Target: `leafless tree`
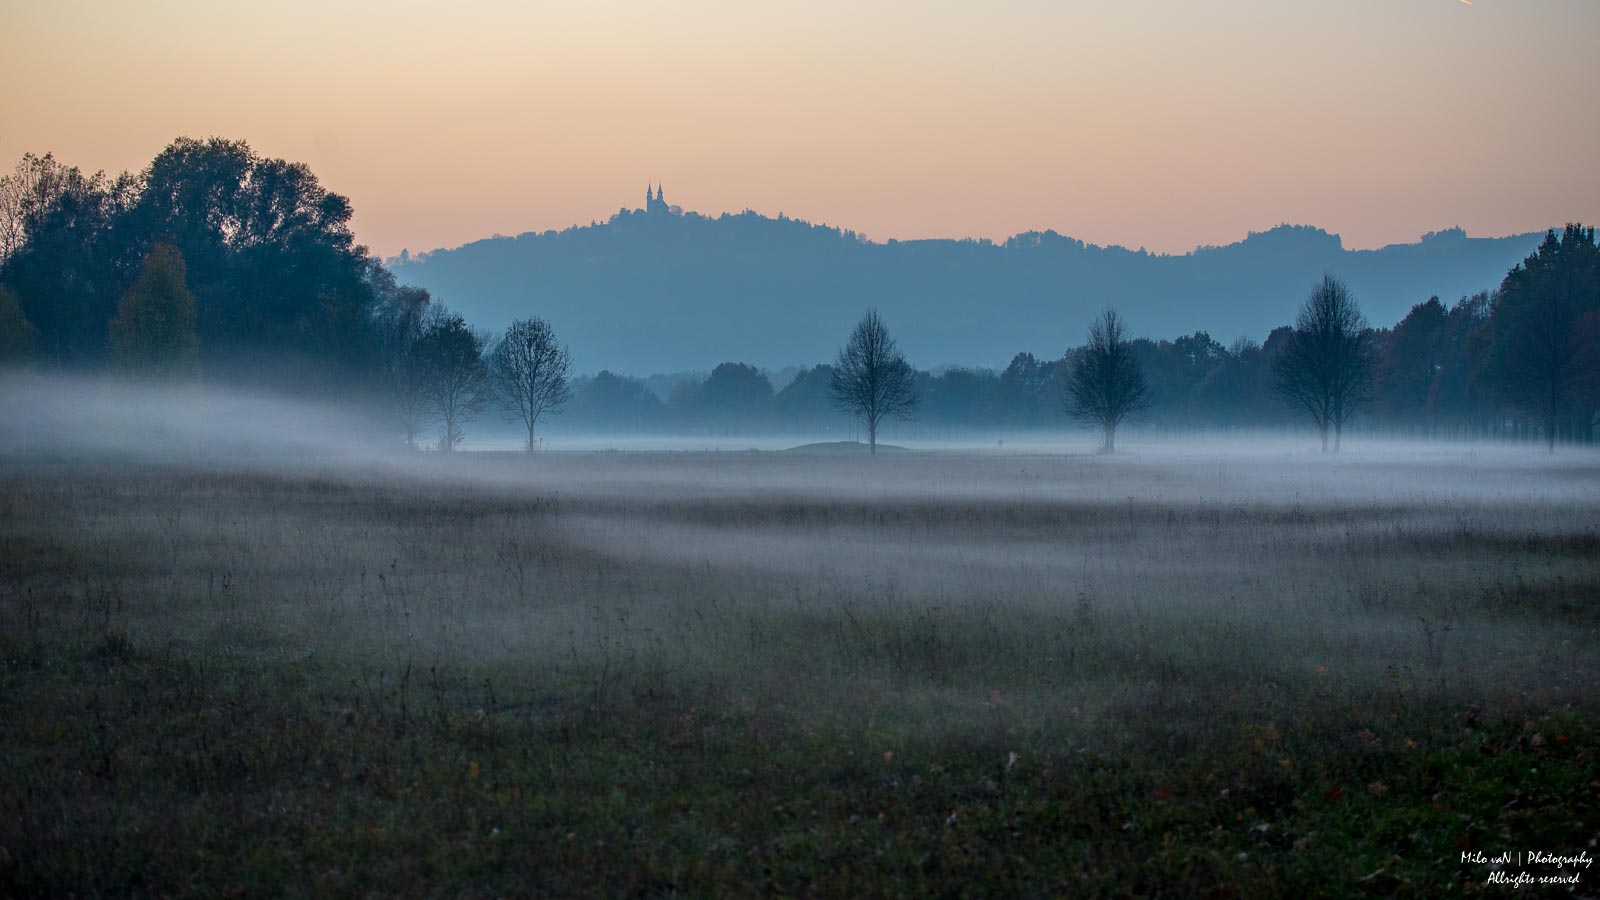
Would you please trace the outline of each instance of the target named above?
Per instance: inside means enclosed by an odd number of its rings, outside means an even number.
[[[543,415],[556,412],[571,396],[570,377],[571,359],[567,349],[558,343],[551,325],[545,320],[536,317],[513,322],[491,350],[488,357],[488,373],[493,390],[506,410],[510,421],[521,421],[526,427],[528,452],[535,450],[535,426]]]
[[[490,396],[489,382],[483,356],[485,338],[471,330],[460,315],[450,313],[441,307],[434,307],[429,314],[417,346],[423,381],[423,398],[441,424],[440,451],[453,451],[464,436],[464,425],[482,411]]]
[[[27,187],[23,180],[26,171],[23,165],[19,165],[17,174],[0,176],[0,262],[4,262],[24,244],[26,237],[24,205]]]
[[[1149,408],[1151,396],[1142,368],[1133,355],[1125,323],[1113,309],[1106,309],[1090,326],[1087,344],[1077,352],[1073,365],[1066,398],[1069,413],[1081,421],[1102,429],[1104,437],[1102,453],[1114,452],[1116,431],[1121,422]]]
[[[427,395],[427,373],[421,355],[421,340],[434,308],[427,290],[393,285],[391,276],[388,290],[380,299],[378,330],[381,373],[385,390],[396,421],[404,433],[407,447],[414,449],[428,417],[430,408]]]
[[[103,175],[86,178],[76,169],[63,166],[49,153],[41,157],[30,153],[24,155],[11,174],[0,177],[0,263],[21,249],[27,241],[29,220],[51,206],[59,197],[75,188],[81,190],[98,186],[103,180]]]
[[[1343,281],[1328,274],[1315,286],[1299,312],[1291,337],[1272,363],[1276,392],[1293,408],[1301,409],[1311,417],[1321,437],[1323,452],[1327,452],[1331,430],[1335,453],[1340,447],[1343,426],[1373,397],[1372,367],[1367,335],[1367,322]]]
[[[870,451],[875,454],[877,430],[885,417],[910,418],[919,402],[915,373],[899,351],[884,322],[875,310],[869,310],[854,328],[847,343],[839,352],[830,381],[831,400],[836,408],[863,421],[867,429]]]

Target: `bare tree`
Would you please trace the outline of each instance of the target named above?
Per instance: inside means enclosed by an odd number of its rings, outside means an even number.
[[[1372,369],[1367,334],[1367,322],[1343,281],[1326,274],[1312,291],[1299,312],[1292,334],[1272,363],[1276,393],[1293,408],[1301,409],[1311,417],[1321,437],[1323,451],[1327,453],[1330,430],[1335,453],[1340,447],[1343,426],[1373,397]]]
[[[488,355],[488,373],[493,390],[508,413],[508,421],[521,421],[526,427],[528,452],[535,450],[535,425],[543,415],[556,412],[571,396],[570,377],[571,359],[567,349],[558,343],[551,325],[545,320],[536,317],[513,322]]]
[[[1078,351],[1072,369],[1067,392],[1068,412],[1079,420],[1102,429],[1104,437],[1102,453],[1114,452],[1116,431],[1121,422],[1149,408],[1151,396],[1142,368],[1132,352],[1131,342],[1127,339],[1125,323],[1113,309],[1106,309],[1090,326],[1087,345]]]
[[[404,433],[407,447],[414,449],[430,410],[427,388],[427,373],[421,355],[421,341],[433,310],[429,293],[425,289],[395,286],[390,276],[388,287],[392,289],[381,293],[378,314],[379,357],[383,385],[396,421]]]
[[[846,345],[839,352],[830,381],[831,400],[837,409],[863,420],[868,432],[870,451],[875,454],[877,430],[881,422],[888,417],[907,419],[915,412],[919,399],[914,372],[898,349],[882,319],[875,310],[869,310],[855,327]]]
[[[14,174],[0,176],[0,264],[22,247],[26,240],[25,215],[25,204],[29,189],[26,179],[29,174],[29,157],[25,157]]]
[[[490,396],[488,377],[483,357],[484,337],[472,331],[460,315],[450,313],[441,307],[433,307],[417,344],[425,402],[441,424],[440,451],[452,452],[464,436],[463,426],[482,411]]]

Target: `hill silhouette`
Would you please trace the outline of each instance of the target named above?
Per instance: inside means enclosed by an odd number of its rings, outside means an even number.
[[[487,240],[388,261],[400,280],[427,288],[478,326],[499,330],[514,318],[534,314],[547,318],[573,350],[579,369],[644,373],[703,368],[734,359],[773,369],[828,360],[865,307],[878,307],[914,364],[1002,366],[1019,350],[1050,358],[1081,340],[1089,318],[1108,303],[1121,309],[1137,335],[1163,339],[1204,329],[1224,343],[1244,334],[1261,340],[1271,328],[1288,323],[1313,282],[1327,271],[1343,277],[1375,325],[1393,325],[1413,305],[1435,294],[1447,300],[1497,285],[1509,268],[1535,250],[1540,234],[1474,239],[1458,228],[1427,234],[1417,243],[1350,251],[1338,236],[1313,227],[1282,225],[1227,245],[1172,256],[1094,245],[1050,231],[1021,233],[1001,243],[969,239],[872,242],[849,230],[749,212],[711,217],[669,206],[658,192],[645,210],[621,210],[604,223]]]

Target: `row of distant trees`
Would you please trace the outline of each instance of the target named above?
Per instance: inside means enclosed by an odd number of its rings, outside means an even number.
[[[527,448],[538,447],[537,424],[570,398],[571,356],[557,340],[549,323],[536,317],[515,322],[496,337],[472,329],[459,314],[455,314],[418,292],[412,305],[395,311],[384,324],[381,356],[385,391],[407,447],[416,447],[430,425],[437,425],[439,450],[453,451],[464,438],[466,426],[491,407],[525,428]]]
[[[306,166],[260,156],[241,141],[179,139],[140,172],[110,178],[30,155],[0,181],[0,364],[116,372],[133,377],[194,378],[385,404],[408,444],[439,433],[441,447],[458,444],[468,424],[495,411],[521,424],[533,446],[537,424],[560,412],[574,426],[592,429],[727,431],[761,429],[818,430],[853,415],[873,443],[883,421],[908,417],[933,430],[1051,427],[1070,414],[1103,428],[1109,450],[1122,423],[1135,419],[1170,428],[1278,426],[1308,420],[1335,450],[1349,424],[1415,433],[1537,434],[1547,441],[1592,441],[1600,399],[1600,252],[1593,229],[1574,225],[1553,232],[1498,287],[1448,305],[1430,298],[1391,328],[1371,328],[1345,285],[1329,276],[1314,287],[1294,323],[1275,330],[1260,344],[1242,338],[1225,347],[1203,331],[1171,341],[1135,338],[1114,310],[1096,318],[1084,343],[1051,360],[1020,353],[1002,370],[962,368],[918,372],[897,352],[883,320],[869,313],[832,364],[799,370],[778,384],[749,364],[724,363],[703,378],[682,378],[662,397],[641,381],[610,372],[574,379],[571,358],[546,322],[528,318],[499,336],[479,333],[420,289],[404,286],[352,238],[349,201],[324,189]]]
[[[1166,342],[1131,337],[1121,316],[1109,309],[1092,324],[1086,341],[1053,361],[1019,353],[1003,371],[954,367],[939,373],[911,372],[905,379],[919,424],[934,429],[1011,429],[1058,425],[1067,413],[1103,429],[1109,450],[1122,423],[1134,419],[1170,428],[1273,427],[1308,421],[1328,448],[1337,449],[1349,424],[1407,434],[1538,435],[1552,447],[1557,440],[1592,441],[1600,390],[1600,256],[1593,229],[1573,225],[1547,235],[1535,253],[1509,273],[1497,290],[1462,298],[1451,307],[1431,297],[1391,328],[1371,328],[1346,284],[1329,275],[1314,285],[1293,324],[1275,329],[1262,344],[1242,339],[1226,348],[1203,332]],[[569,415],[580,428],[727,430],[771,429],[809,430],[838,423],[835,365],[801,369],[776,390],[768,376],[750,365],[725,362],[704,378],[682,378],[662,400],[644,381],[608,372],[577,380]]]
[[[349,200],[324,188],[306,165],[261,156],[242,141],[184,139],[173,142],[139,173],[88,174],[48,156],[28,155],[0,181],[0,355],[4,362],[64,370],[112,370],[161,376],[202,373],[207,380],[329,397],[367,395],[377,388],[383,323],[404,292],[376,259],[353,239]]]

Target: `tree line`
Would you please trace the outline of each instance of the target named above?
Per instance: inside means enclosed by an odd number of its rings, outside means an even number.
[[[1576,224],[1554,231],[1496,287],[1448,305],[1432,297],[1392,327],[1372,328],[1348,288],[1331,274],[1313,285],[1293,323],[1273,330],[1261,344],[1242,338],[1225,347],[1206,332],[1160,341],[1133,337],[1117,311],[1107,309],[1090,324],[1084,341],[1051,360],[1020,352],[1002,369],[916,370],[905,360],[876,311],[865,315],[832,363],[799,369],[775,386],[768,374],[744,363],[724,362],[703,378],[680,378],[663,398],[641,380],[610,372],[574,378],[572,356],[543,319],[526,317],[498,335],[482,334],[423,290],[403,285],[352,236],[349,200],[324,189],[306,165],[261,156],[242,141],[176,140],[138,174],[86,174],[51,157],[27,155],[0,183],[0,364],[249,385],[383,405],[398,437],[412,446],[435,434],[442,449],[457,447],[468,425],[492,410],[522,427],[529,447],[537,446],[538,424],[563,411],[574,426],[623,430],[815,430],[854,416],[873,446],[883,422],[910,417],[932,429],[1014,429],[1056,426],[1071,416],[1099,428],[1110,451],[1118,428],[1133,419],[1173,429],[1311,425],[1334,451],[1352,423],[1404,433],[1537,436],[1547,442],[1592,442],[1600,400],[1600,252],[1593,229]]]
[[[1498,287],[1445,304],[1436,296],[1416,305],[1393,327],[1373,328],[1346,284],[1330,274],[1312,285],[1293,323],[1273,330],[1261,344],[1244,338],[1226,347],[1204,332],[1162,341],[1130,337],[1127,323],[1112,309],[1093,320],[1084,341],[1052,361],[1019,352],[1003,370],[956,367],[937,372],[913,371],[906,376],[917,421],[932,430],[1009,430],[1059,426],[1068,415],[1103,430],[1106,450],[1114,448],[1116,429],[1131,419],[1173,430],[1277,427],[1310,424],[1326,449],[1337,450],[1350,424],[1400,435],[1539,438],[1552,448],[1557,441],[1592,443],[1600,401],[1600,251],[1593,228],[1571,225],[1547,233],[1537,250],[1508,273]],[[833,390],[840,363],[800,369],[775,389],[770,377],[751,365],[729,362],[702,378],[682,378],[662,399],[642,380],[608,372],[576,380],[569,414],[578,426],[601,429],[724,432],[766,429],[808,431],[840,422]]]

